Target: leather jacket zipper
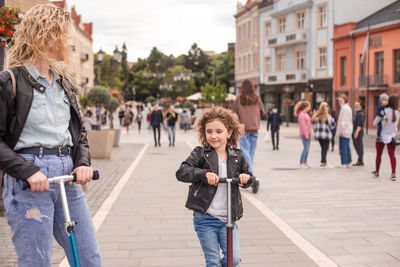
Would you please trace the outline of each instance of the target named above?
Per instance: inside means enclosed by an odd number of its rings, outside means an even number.
[[[205,156],[203,156],[205,160],[206,161],[208,166],[212,172],[214,172],[211,166],[211,164],[210,164]],[[202,183],[201,182],[198,188],[197,188],[194,194],[195,198],[197,195],[197,194],[201,187]]]

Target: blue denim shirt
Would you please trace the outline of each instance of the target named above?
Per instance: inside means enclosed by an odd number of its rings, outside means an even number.
[[[32,64],[27,64],[25,67],[35,80],[45,87],[44,93],[33,88],[34,96],[31,108],[25,125],[19,140],[15,148],[17,150],[24,148],[35,147],[42,146],[40,147],[52,148],[64,145],[73,146],[72,137],[69,131],[69,122],[71,117],[69,100],[62,87],[59,83],[55,82],[59,77],[58,73],[52,72],[53,78],[50,83],[44,76],[42,76],[39,72]]]

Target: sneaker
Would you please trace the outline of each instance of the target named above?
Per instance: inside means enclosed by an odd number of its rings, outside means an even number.
[[[391,175],[391,180],[394,181],[396,181],[396,175],[394,174]]]
[[[302,163],[298,166],[302,169],[306,168],[305,164],[303,163]]]
[[[276,150],[279,150],[279,147],[277,145]]]
[[[349,163],[345,165],[345,168],[351,168],[351,164]]]
[[[320,166],[321,169],[325,169],[327,165],[326,163],[321,163]]]
[[[306,163],[305,163],[305,168],[308,169],[312,167],[308,164]]]
[[[273,151],[274,150],[277,148],[273,147]]]
[[[372,173],[375,177],[379,177],[379,172],[375,171],[372,171]]]
[[[364,163],[357,162],[357,163],[351,165],[354,166],[364,166]]]

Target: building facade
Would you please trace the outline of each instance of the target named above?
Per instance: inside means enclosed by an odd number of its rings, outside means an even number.
[[[250,79],[258,91],[259,89],[259,19],[258,4],[262,1],[258,0],[248,0],[245,5],[238,3],[237,6],[237,11],[234,16],[236,20],[236,33],[235,56],[235,86],[237,93],[242,83],[245,79]]]
[[[335,51],[334,96],[344,94],[348,95],[350,104],[353,105],[356,99],[360,99],[365,105],[365,112],[368,118],[368,128],[373,127],[372,123],[375,116],[375,112],[376,108],[379,103],[379,95],[383,93],[400,95],[400,1],[396,1],[389,5],[369,16],[357,22],[343,24],[335,26],[334,47]],[[333,109],[339,109],[335,101]]]

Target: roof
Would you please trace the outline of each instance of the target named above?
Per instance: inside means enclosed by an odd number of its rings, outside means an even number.
[[[273,5],[274,1],[275,0],[263,0],[258,6],[259,9],[261,9],[261,8]]]
[[[66,0],[62,0],[58,1],[52,1],[51,3],[63,9],[66,8]]]
[[[357,23],[356,28],[357,29],[370,26],[379,24],[396,20],[400,19],[400,0],[398,0],[374,13],[362,20]]]

